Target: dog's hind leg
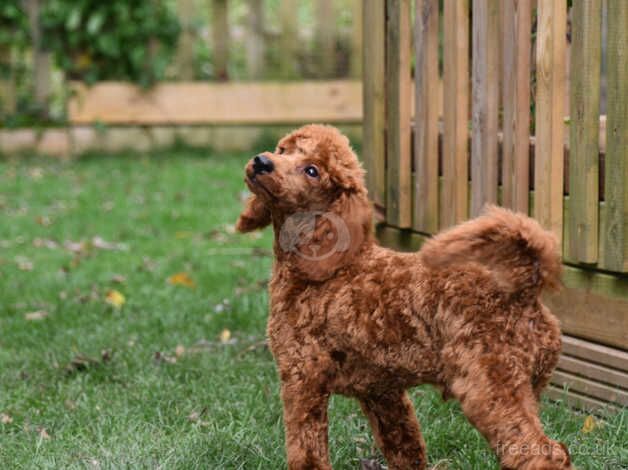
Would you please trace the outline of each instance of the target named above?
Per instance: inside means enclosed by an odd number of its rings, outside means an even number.
[[[406,392],[402,390],[392,390],[382,395],[364,397],[360,399],[360,404],[371,425],[376,443],[384,455],[391,470],[407,470],[424,469],[426,464],[426,456],[425,445],[415,413],[413,406]]]
[[[538,403],[530,382],[520,383],[510,377],[498,376],[508,364],[496,363],[489,368],[476,363],[476,367],[469,368],[463,376],[456,377],[452,382],[452,393],[460,400],[463,411],[471,423],[482,433],[498,456],[502,469],[533,470],[541,469],[548,470],[572,470],[569,454],[564,444],[552,440],[544,434],[538,414]]]

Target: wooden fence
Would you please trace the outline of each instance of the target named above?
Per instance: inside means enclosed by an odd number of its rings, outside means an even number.
[[[364,154],[370,194],[385,219],[377,228],[383,243],[413,250],[427,235],[479,214],[485,203],[496,203],[532,215],[561,238],[565,268],[563,293],[545,300],[560,318],[566,336],[564,354],[549,393],[555,396],[563,395],[562,386],[569,387],[568,399],[595,408],[608,402],[628,406],[628,202],[628,3],[624,0],[577,0],[569,12],[565,0],[415,0],[365,0],[363,22],[368,35],[364,37]],[[599,116],[602,82],[606,93],[606,116]],[[603,50],[606,68],[604,78],[600,73]],[[603,17],[608,25],[603,35]]]

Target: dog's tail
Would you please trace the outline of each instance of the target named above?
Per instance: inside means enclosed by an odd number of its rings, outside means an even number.
[[[510,293],[522,293],[536,297],[545,288],[558,288],[561,284],[560,278],[562,269],[556,237],[550,232],[546,231],[534,220],[522,214],[515,213],[509,210],[489,205],[483,215],[439,234],[425,243],[419,254],[422,262],[427,268],[437,270],[450,266],[471,263],[481,264],[490,271],[501,288]]]

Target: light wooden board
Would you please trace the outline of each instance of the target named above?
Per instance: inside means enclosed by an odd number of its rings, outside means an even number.
[[[579,359],[565,355],[565,348],[563,348],[563,354],[559,361],[558,368],[569,373],[580,375],[596,381],[602,383],[613,385],[628,390],[628,374],[611,368],[589,362],[592,359]],[[628,367],[628,358],[623,358],[623,367]],[[616,350],[616,358],[623,352]],[[624,357],[627,354],[623,353]]]
[[[566,2],[551,0],[538,0],[538,19],[536,51],[536,111],[535,176],[535,217],[544,227],[553,231],[557,237],[562,238],[562,219],[564,127],[565,78],[566,24]]]
[[[82,124],[100,122],[110,124],[253,124],[267,124],[325,122],[359,122],[362,117],[362,87],[359,81],[347,80],[331,81],[292,82],[237,82],[225,84],[196,82],[163,83],[147,91],[123,82],[103,82],[90,87],[80,84],[73,84],[75,94],[70,101],[68,109],[70,122]]]
[[[415,39],[415,108],[414,131],[414,214],[413,227],[421,232],[434,233],[438,228],[438,117],[438,96],[433,87],[438,81],[438,31],[439,17],[438,0],[417,0],[416,6]]]
[[[619,408],[601,400],[586,396],[573,391],[568,391],[555,385],[551,385],[544,390],[543,394],[553,400],[566,402],[570,406],[593,412],[604,412],[609,411],[614,412],[619,410]]]
[[[628,393],[618,388],[612,387],[569,373],[558,370],[556,370],[551,379],[552,383],[561,387],[568,387],[569,390],[577,392],[584,395],[590,396],[603,401],[616,403],[622,406],[628,406]]]
[[[502,184],[503,188],[502,205],[520,212],[528,214],[529,170],[530,86],[531,24],[531,0],[504,0],[502,4],[503,64],[503,105]]]
[[[439,227],[445,228],[465,220],[468,216],[468,186],[469,176],[468,172],[469,100],[469,0],[444,0],[444,52],[444,89],[448,91],[444,93],[443,126],[443,170],[444,188],[440,202]]]
[[[485,203],[497,203],[497,145],[499,88],[498,79],[498,50],[495,44],[499,41],[498,32],[498,0],[474,0],[472,11],[472,45],[473,51],[472,74],[472,134],[471,157],[472,188],[471,197],[471,216],[479,215]]]
[[[583,361],[600,364],[606,367],[615,369],[628,375],[628,352],[609,347],[574,337],[563,336],[563,354],[571,356],[575,358],[579,358]],[[566,366],[562,366],[566,370],[571,370]],[[596,378],[592,374],[587,376]]]
[[[386,150],[387,171],[386,217],[389,224],[402,228],[410,228],[412,221],[412,194],[411,149],[411,81],[410,58],[411,47],[410,14],[410,0],[387,0],[386,76],[386,119],[387,123]]]
[[[605,160],[606,167],[605,176],[605,199],[607,207],[607,227],[605,233],[605,256],[603,260],[604,267],[611,270],[628,272],[628,2],[624,0],[608,0],[607,69],[608,102],[607,119],[607,148]]]
[[[363,62],[364,66],[363,81],[364,122],[363,154],[367,175],[367,184],[370,196],[374,203],[383,209],[386,203],[386,190],[385,159],[386,145],[385,141],[386,121],[385,100],[386,96],[385,85],[385,26],[386,20],[385,3],[378,0],[364,0],[363,9],[363,18],[364,30],[369,32],[364,35]]]
[[[602,6],[601,0],[582,0],[574,3],[572,11],[571,78],[570,92],[571,96],[569,176],[570,188],[570,215],[566,223],[570,228],[570,243],[564,247],[568,252],[570,258],[579,262],[590,263],[597,263],[598,256],[599,150],[599,121]]]

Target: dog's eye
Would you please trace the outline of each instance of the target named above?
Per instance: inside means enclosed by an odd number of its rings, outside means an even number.
[[[318,170],[314,166],[310,165],[305,168],[304,171],[309,177],[316,178],[319,176]]]
[[[279,147],[278,150],[278,154],[284,154],[285,150],[285,148],[283,147]]]

